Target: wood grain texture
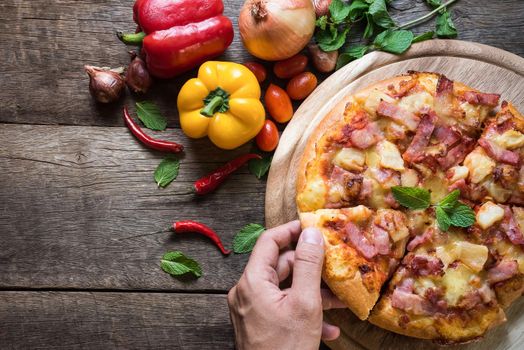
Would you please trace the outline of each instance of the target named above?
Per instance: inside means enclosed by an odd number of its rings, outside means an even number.
[[[234,254],[225,258],[208,239],[191,233],[176,237],[168,229],[173,220],[189,219],[200,220],[217,229],[227,247],[231,245],[233,236],[244,225],[251,222],[263,223],[264,181],[259,180],[244,167],[214,193],[203,198],[197,198],[190,192],[193,181],[211,171],[228,160],[249,150],[249,145],[231,152],[218,152],[210,147],[207,141],[187,141],[179,130],[164,132],[170,139],[181,140],[187,147],[181,163],[178,179],[165,189],[158,189],[153,179],[153,172],[164,155],[142,147],[125,128],[105,127],[43,126],[0,124],[0,168],[2,172],[0,191],[0,234],[2,242],[0,252],[0,288],[93,288],[116,289],[188,289],[226,291],[238,280],[248,256]],[[177,281],[159,269],[159,260],[165,251],[180,250],[201,262],[205,276],[195,281]],[[37,254],[37,261],[30,257]]]
[[[134,30],[131,12],[133,0],[85,1],[64,0],[56,2],[40,0],[5,0],[0,3],[0,56],[2,63],[0,85],[0,122],[44,124],[95,125],[113,126],[123,125],[118,113],[124,103],[129,104],[138,97],[129,95],[119,103],[108,106],[96,104],[87,93],[87,77],[82,68],[84,64],[107,66],[125,66],[129,59],[126,47],[117,40],[114,34],[116,30]],[[463,40],[477,41],[502,48],[520,55],[524,55],[524,39],[521,33],[524,20],[524,2],[520,0],[492,1],[487,0],[462,0],[453,6],[456,25]],[[176,107],[176,96],[181,85],[196,73],[192,71],[174,80],[157,82],[152,90],[146,97],[156,101],[169,118],[170,126],[178,126]],[[225,0],[225,14],[231,18],[236,29],[234,43],[220,59],[242,62],[253,58],[242,48],[236,24],[242,0]],[[428,12],[428,7],[423,0],[397,0],[392,3],[392,16],[401,24]],[[434,20],[413,29],[418,34],[434,28]],[[362,30],[357,28],[355,34]]]
[[[135,349],[234,349],[234,338],[229,319],[225,295],[154,293],[46,292],[1,292],[0,297],[0,348],[5,350],[16,349],[124,349],[128,350]]]
[[[501,93],[503,98],[511,101],[520,109],[524,109],[524,59],[501,50],[482,45],[457,41],[434,41],[417,44],[406,54],[400,57],[382,53],[373,53],[358,61],[353,62],[327,79],[301,106],[283,135],[274,157],[268,180],[266,195],[266,226],[271,227],[296,218],[296,172],[306,143],[320,121],[341,101],[347,96],[376,82],[404,73],[409,70],[438,72],[446,74],[450,79],[459,81],[483,91]],[[369,350],[407,348],[412,349],[427,349],[435,348],[431,342],[417,340],[392,333],[358,320],[349,310],[325,312],[325,317],[342,329],[341,337],[328,345],[333,349]],[[489,334],[483,342],[468,346],[463,349],[502,350],[519,348],[523,339],[524,320],[521,316],[524,309],[524,300],[510,308],[507,323],[499,327]]]

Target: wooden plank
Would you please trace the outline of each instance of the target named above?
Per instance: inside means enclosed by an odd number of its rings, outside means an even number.
[[[71,292],[0,292],[0,348],[5,349],[114,349],[232,349],[234,345],[234,335],[229,319],[226,299],[226,295],[154,293]]]
[[[232,152],[219,152],[206,140],[188,141],[179,130],[171,129],[161,134],[166,138],[183,141],[187,149],[181,160],[179,178],[165,189],[158,189],[152,177],[155,168],[163,157],[161,153],[149,151],[136,141],[126,128],[110,127],[39,126],[8,124],[0,124],[0,167],[2,174],[0,189],[0,288],[82,288],[180,290],[213,290],[226,291],[237,281],[247,260],[247,255],[223,256],[208,239],[190,234],[176,238],[168,229],[173,220],[188,219],[200,220],[214,228],[221,234],[226,246],[230,246],[234,235],[242,226],[250,222],[263,223],[263,210],[265,182],[259,180],[244,167],[230,178],[218,191],[203,198],[195,198],[190,188],[194,180],[234,157],[249,151],[249,144]],[[199,280],[179,281],[160,271],[159,260],[164,252],[175,249],[181,250],[201,263],[205,274]]]
[[[2,62],[0,85],[0,122],[21,123],[113,126],[122,124],[119,114],[120,108],[124,103],[130,104],[135,97],[131,96],[114,105],[102,106],[93,102],[87,91],[87,77],[81,68],[85,64],[119,66],[128,63],[127,49],[113,35],[116,30],[134,30],[131,16],[132,0],[117,0],[103,1],[89,0],[80,2],[71,0],[52,2],[41,0],[5,0],[0,5],[0,55]],[[476,41],[502,48],[520,55],[524,55],[524,38],[520,35],[524,26],[524,2],[520,0],[495,1],[461,0],[453,8],[461,39]],[[181,84],[196,73],[192,71],[176,79],[168,81],[159,81],[146,97],[156,101],[169,118],[171,126],[177,126],[176,97]],[[398,0],[392,3],[392,15],[401,24],[428,12],[428,6],[422,1]],[[242,62],[251,59],[243,48],[237,29],[233,45],[220,59]],[[237,18],[243,0],[226,0],[224,13],[231,18],[236,28]],[[434,28],[434,21],[430,21],[414,29],[417,34]],[[512,14],[503,17],[493,14]]]

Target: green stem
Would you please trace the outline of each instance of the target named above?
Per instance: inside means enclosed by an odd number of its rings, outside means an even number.
[[[216,96],[199,112],[203,115],[208,117],[212,117],[216,111],[217,110],[221,107],[224,102],[223,98],[219,96]]]
[[[399,29],[406,29],[413,26],[425,21],[429,19],[435,15],[436,13],[457,1],[459,0],[451,0],[447,2],[436,8],[432,11],[425,15],[419,18],[409,22],[397,27]]]
[[[124,33],[118,30],[117,35],[117,36],[124,44],[138,46],[142,44],[142,42],[146,35],[144,32],[134,33]]]

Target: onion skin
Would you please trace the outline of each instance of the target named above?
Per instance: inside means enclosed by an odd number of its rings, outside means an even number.
[[[114,71],[93,66],[87,65],[84,68],[90,78],[89,89],[91,94],[98,102],[105,103],[110,103],[119,99],[125,87],[125,82],[121,75]]]
[[[315,12],[317,17],[320,17],[328,14],[329,12],[329,7],[332,1],[333,0],[313,0],[314,4]]]
[[[147,93],[152,83],[152,79],[146,67],[145,62],[139,57],[137,56],[133,58],[126,71],[126,76],[125,81],[129,88],[136,93]]]
[[[254,56],[267,61],[277,61],[289,58],[297,54],[308,44],[314,33],[316,16],[312,1],[308,0],[247,0],[240,11],[239,22],[239,28],[243,43],[247,50]]]

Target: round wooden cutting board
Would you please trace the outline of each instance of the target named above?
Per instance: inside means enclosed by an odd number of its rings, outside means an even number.
[[[265,209],[266,217],[266,227],[272,227],[297,218],[295,199],[295,187],[297,167],[307,140],[323,117],[344,97],[378,81],[405,73],[410,70],[444,73],[450,79],[462,82],[481,91],[502,94],[502,100],[506,99],[515,104],[518,109],[524,112],[524,59],[508,52],[485,45],[455,40],[433,40],[415,44],[405,55],[397,56],[381,52],[373,52],[360,59],[349,64],[329,77],[302,104],[285,130],[273,159],[267,185]],[[389,332],[358,319],[348,310],[333,310],[325,313],[325,320],[341,327],[341,336],[336,341],[327,343],[333,350],[352,349],[370,349],[377,350],[394,349],[427,350],[439,347],[430,341],[418,340]],[[524,297],[507,311],[508,322],[490,332],[482,341],[466,345],[456,346],[452,349],[477,349],[481,350],[524,349]]]

